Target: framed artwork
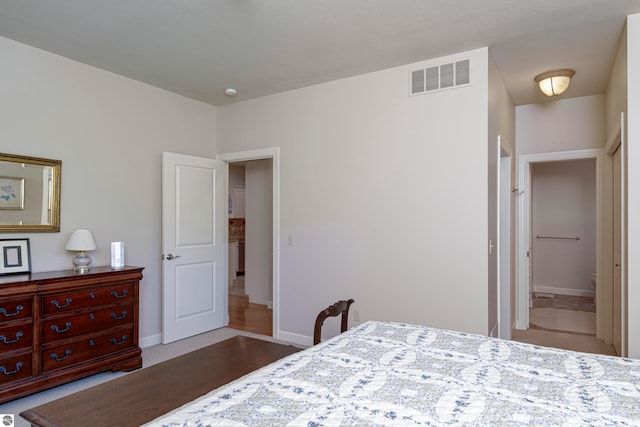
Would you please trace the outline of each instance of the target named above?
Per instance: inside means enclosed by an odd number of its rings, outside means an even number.
[[[27,273],[30,273],[31,269],[30,248],[29,239],[4,239],[0,241],[0,275]]]
[[[20,210],[24,209],[24,178],[0,176],[0,209],[5,210]]]

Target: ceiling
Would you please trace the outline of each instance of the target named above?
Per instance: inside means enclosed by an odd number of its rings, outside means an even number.
[[[546,97],[537,91],[533,78],[537,73],[556,68],[572,68],[577,71],[570,88],[561,98],[604,93],[611,68],[627,15],[640,12],[640,0],[251,0],[1,0],[0,5],[0,36],[42,49],[214,105],[221,105],[482,47],[488,46],[515,104],[520,105],[546,101]],[[223,94],[227,87],[236,88],[238,95],[232,98]]]

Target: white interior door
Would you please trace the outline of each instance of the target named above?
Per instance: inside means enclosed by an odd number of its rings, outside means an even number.
[[[163,294],[162,342],[167,343],[222,327],[226,318],[226,288],[227,264],[226,255],[225,196],[224,161],[163,152],[162,157],[162,200]]]

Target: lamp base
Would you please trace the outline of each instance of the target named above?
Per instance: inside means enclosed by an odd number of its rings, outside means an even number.
[[[73,258],[72,263],[73,261],[74,267],[74,272],[81,274],[89,272],[90,268],[89,266],[92,260],[92,259],[83,252],[79,252],[77,256]]]

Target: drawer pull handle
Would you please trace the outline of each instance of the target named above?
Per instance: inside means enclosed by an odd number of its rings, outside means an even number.
[[[72,352],[69,348],[68,350],[65,351],[65,356],[62,357],[58,357],[57,353],[53,353],[49,356],[53,359],[59,362],[59,361],[63,361],[67,359]]]
[[[72,301],[72,299],[71,298],[67,298],[64,305],[62,305],[56,300],[52,300],[51,303],[53,305],[57,308],[59,309],[68,307]]]
[[[65,329],[58,329],[60,328],[56,325],[52,325],[51,328],[51,329],[57,333],[64,333],[68,331],[69,331],[70,327],[73,324],[70,322],[66,322],[65,325]]]
[[[23,332],[17,332],[16,334],[16,338],[13,340],[7,340],[7,337],[4,335],[0,335],[0,340],[6,344],[12,344],[18,342],[20,338],[24,335]]]
[[[122,337],[122,341],[118,342],[115,338],[111,338],[110,340],[113,344],[117,346],[121,345],[125,343],[127,338],[127,335],[123,335]]]
[[[89,343],[90,346],[94,346],[95,344],[94,340],[92,338],[89,342]]]
[[[15,374],[19,372],[21,367],[23,366],[23,362],[18,362],[16,365],[16,369],[12,371],[7,371],[6,367],[4,366],[0,366],[0,372],[1,372],[5,375],[10,375]]]
[[[6,309],[4,308],[0,308],[0,313],[5,317],[10,317],[17,316],[20,312],[20,311],[24,309],[24,306],[20,305],[19,304],[16,308],[16,312],[14,313],[7,313]]]
[[[116,291],[112,291],[111,294],[113,296],[116,298],[123,298],[127,296],[128,290],[126,289],[122,291],[122,294],[118,294]]]
[[[93,298],[91,299],[95,298],[95,295],[92,291],[90,294],[90,298]]]
[[[112,313],[110,314],[113,319],[116,320],[122,320],[126,318],[127,312],[125,309],[123,312],[122,310],[122,314],[119,318],[115,313]]]
[[[92,313],[90,313],[89,316],[91,320],[95,319],[95,315]]]

